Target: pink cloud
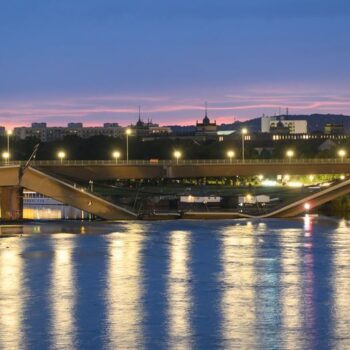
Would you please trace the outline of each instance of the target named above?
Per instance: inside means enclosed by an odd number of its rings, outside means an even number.
[[[0,124],[11,127],[27,125],[36,121],[45,121],[52,125],[64,125],[70,121],[82,121],[86,125],[100,125],[104,122],[115,121],[125,125],[136,121],[138,113],[138,105],[142,104],[142,114],[145,119],[150,118],[154,121],[164,125],[174,124],[185,125],[193,124],[204,116],[204,98],[196,96],[192,97],[176,96],[141,96],[108,94],[104,96],[89,96],[65,97],[54,99],[50,98],[1,101],[0,114]],[[247,91],[210,95],[208,109],[209,117],[219,123],[230,123],[235,119],[243,119],[259,117],[262,113],[269,114],[278,113],[279,109],[289,107],[291,113],[312,113],[323,112],[329,113],[334,112],[346,114],[350,112],[350,97],[345,94],[325,91],[321,92],[315,89],[281,88],[255,87]],[[338,89],[342,92],[347,91]]]

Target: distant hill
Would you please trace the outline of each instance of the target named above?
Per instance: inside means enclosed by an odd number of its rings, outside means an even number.
[[[288,120],[307,120],[309,132],[323,131],[325,124],[329,123],[336,124],[344,124],[344,130],[346,133],[350,133],[350,116],[333,114],[312,114],[310,115],[284,115],[276,116]],[[239,130],[243,127],[247,127],[251,132],[256,132],[260,131],[261,127],[261,118],[255,118],[242,122],[238,121],[230,124],[223,124],[219,125],[219,130]],[[191,133],[195,132],[195,125],[185,126],[179,126],[175,125],[171,127],[174,133],[184,134]]]

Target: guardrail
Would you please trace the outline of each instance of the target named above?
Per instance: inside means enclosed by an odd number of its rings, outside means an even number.
[[[96,165],[101,166],[160,166],[202,165],[245,165],[268,164],[279,164],[283,165],[290,164],[350,164],[350,158],[344,159],[342,160],[338,158],[322,159],[305,159],[301,158],[299,159],[249,159],[243,160],[216,159],[178,160],[157,160],[153,159],[149,160],[118,160],[117,162],[113,160],[38,160],[30,162],[32,166],[92,166]],[[7,162],[5,161],[0,162],[0,166],[15,165],[25,165],[26,161],[14,161],[16,160]]]

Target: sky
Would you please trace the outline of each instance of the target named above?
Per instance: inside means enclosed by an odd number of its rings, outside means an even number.
[[[50,125],[64,125],[68,122],[82,122],[86,125],[99,125],[105,122],[119,122],[122,126],[136,121],[140,104],[144,120],[149,118],[162,125],[191,124],[203,117],[204,104],[207,100],[209,117],[221,124],[258,117],[263,114],[272,115],[288,107],[291,114],[330,113],[350,114],[350,0],[122,0],[0,0],[0,124],[9,127],[28,125],[32,122],[46,121]]]

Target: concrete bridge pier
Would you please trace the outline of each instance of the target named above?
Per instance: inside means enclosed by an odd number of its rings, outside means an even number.
[[[15,221],[23,219],[23,188],[19,186],[4,186],[0,188],[0,192],[1,216],[1,220],[6,221]]]

